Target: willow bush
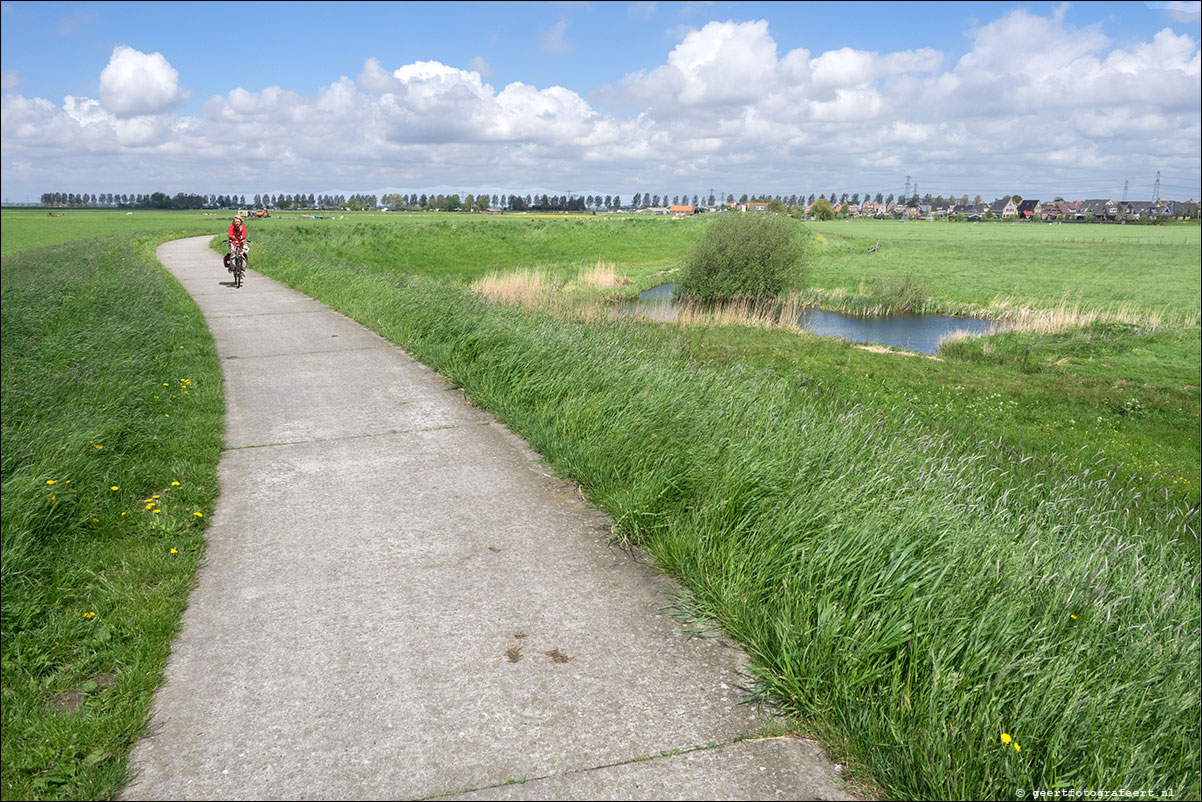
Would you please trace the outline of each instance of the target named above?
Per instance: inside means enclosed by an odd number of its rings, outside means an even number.
[[[797,223],[784,216],[767,213],[729,213],[721,213],[706,229],[696,247],[687,257],[682,279],[677,286],[675,294],[701,301],[716,301],[777,298],[790,284],[801,282],[803,274],[805,248],[802,230]]]

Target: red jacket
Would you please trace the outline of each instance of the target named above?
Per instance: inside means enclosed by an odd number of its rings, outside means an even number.
[[[240,244],[244,242],[246,238],[246,229],[244,224],[240,229],[233,223],[230,224],[228,238],[233,242]]]

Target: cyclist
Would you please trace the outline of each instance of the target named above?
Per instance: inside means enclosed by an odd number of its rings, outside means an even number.
[[[241,216],[235,216],[229,228],[228,234],[229,246],[229,251],[223,259],[228,271],[232,272],[233,268],[231,257],[236,247],[245,247],[247,236],[247,231]],[[248,263],[248,251],[245,257],[246,263]]]

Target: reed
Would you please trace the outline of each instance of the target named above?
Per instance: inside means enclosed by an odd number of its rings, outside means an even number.
[[[585,267],[580,270],[575,279],[571,284],[575,286],[603,290],[610,290],[631,283],[629,279],[620,276],[615,263],[598,260],[590,266]]]
[[[1037,305],[1026,299],[999,296],[977,314],[981,316],[1006,321],[1012,329],[1038,334],[1049,334],[1087,328],[1097,325],[1114,325],[1128,327],[1144,333],[1151,333],[1172,329],[1198,328],[1199,314],[1168,310],[1150,310],[1139,304],[1129,301],[1096,306],[1087,306],[1080,301],[1072,301],[1065,297],[1053,305]]]
[[[735,326],[793,331],[800,331],[797,321],[800,310],[793,302],[759,301],[747,299],[712,303],[685,300],[678,305],[675,323],[681,327]]]
[[[519,270],[504,272],[491,271],[471,284],[471,289],[482,298],[492,303],[514,306],[526,309],[534,309],[547,304],[556,285],[547,272],[538,270]]]

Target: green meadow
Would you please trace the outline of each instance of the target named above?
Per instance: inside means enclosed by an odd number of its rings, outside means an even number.
[[[40,246],[71,242],[89,238],[114,234],[124,234],[131,237],[141,234],[176,230],[182,237],[184,230],[200,234],[206,231],[224,231],[229,224],[228,217],[218,217],[216,213],[203,213],[145,210],[129,212],[110,210],[53,210],[54,218],[47,210],[5,209],[0,212],[3,234],[0,238],[0,253],[5,257]]]
[[[667,325],[607,314],[598,302],[670,280],[707,222],[609,217],[548,218],[348,214],[249,222],[253,267],[348,313],[443,373],[528,440],[615,521],[615,535],[643,547],[688,590],[684,605],[737,640],[756,660],[760,690],[789,714],[795,730],[819,739],[854,781],[892,798],[1009,798],[1018,789],[1148,789],[1168,798],[1195,798],[1200,788],[1198,527],[1200,338],[1198,228],[857,222],[806,224],[808,277],[795,291],[808,302],[856,310],[916,298],[922,310],[977,311],[1005,320],[1037,309],[1055,323],[951,342],[937,360],[871,352],[843,342],[763,325]],[[165,212],[154,235],[113,213],[87,212],[68,238],[70,219],[4,211],[4,797],[92,798],[114,794],[148,697],[109,692],[127,664],[156,681],[191,570],[212,488],[220,416],[219,369],[196,309],[153,262],[153,243],[190,232],[224,233],[225,219]],[[484,301],[477,281],[519,270],[546,274],[560,301],[520,305]],[[574,290],[575,276],[602,261],[629,283],[600,293]],[[150,606],[164,619],[151,636],[130,637],[133,614]],[[91,490],[64,503],[55,491],[65,479]],[[120,542],[140,550],[135,558],[109,553]],[[115,300],[138,297],[138,316]],[[65,713],[62,693],[85,702]],[[182,571],[171,582],[153,572]],[[151,640],[153,656],[134,657]],[[120,725],[87,723],[108,715]]]
[[[1200,310],[1199,231],[1198,224],[1158,226],[984,222],[968,223],[850,220],[807,223],[809,229],[826,240],[819,244],[813,284],[827,290],[857,291],[862,281],[870,283],[880,277],[912,276],[925,286],[936,305],[954,309],[961,304],[982,308],[1002,300],[1047,307],[1065,301],[1093,309],[1122,304],[1136,304],[1147,312],[1197,316]],[[878,240],[882,245],[876,254],[867,251]]]
[[[217,492],[215,471],[224,414],[219,361],[198,309],[181,287],[156,264],[154,247],[166,234],[89,236],[104,223],[98,219],[85,228],[85,239],[4,253],[2,279],[2,584],[2,787],[4,799],[111,799],[125,781],[125,758],[143,723],[204,550],[203,528]],[[6,247],[10,228],[6,213],[3,228]]]

